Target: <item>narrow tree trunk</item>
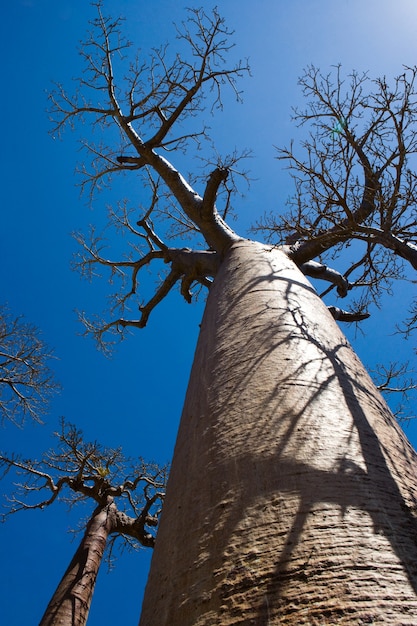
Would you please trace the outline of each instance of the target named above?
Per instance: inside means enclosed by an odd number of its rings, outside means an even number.
[[[106,506],[98,506],[88,524],[81,542],[70,564],[56,590],[38,626],[84,626],[87,620],[98,572],[109,535],[112,530],[116,508],[115,503],[111,502]]]
[[[263,625],[386,624],[392,626],[417,624],[417,590],[416,456],[350,346],[306,278],[283,253],[252,242],[234,243],[216,278],[207,303],[185,403],[140,622],[142,626],[225,626],[233,624]]]

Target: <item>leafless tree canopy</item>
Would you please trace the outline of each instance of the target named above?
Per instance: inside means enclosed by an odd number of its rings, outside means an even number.
[[[96,442],[85,442],[82,431],[73,426],[62,421],[60,431],[55,433],[58,442],[56,447],[46,452],[40,460],[26,460],[14,455],[0,454],[0,465],[4,474],[12,470],[19,481],[15,483],[15,493],[7,498],[6,516],[22,510],[43,509],[60,500],[70,506],[80,502],[92,501],[98,506],[105,506],[112,502],[117,503],[118,514],[117,523],[113,531],[112,543],[118,537],[123,536],[124,545],[135,547],[139,544],[152,547],[155,539],[149,528],[157,525],[167,477],[167,468],[144,462],[142,458],[135,460],[125,458],[120,449],[105,448]]]
[[[14,318],[4,305],[0,310],[0,421],[8,420],[21,425],[27,416],[40,421],[48,407],[50,398],[59,388],[49,368],[49,363],[53,356],[52,352],[40,338],[40,333],[38,329],[26,322],[20,317]]]
[[[221,108],[223,89],[232,89],[239,101],[238,78],[250,71],[247,62],[230,63],[232,35],[217,11],[190,10],[186,21],[177,29],[181,55],[164,46],[146,56],[141,51],[135,56],[121,34],[121,21],[105,17],[99,1],[91,34],[82,49],[86,69],[73,96],[59,85],[51,95],[51,114],[56,134],[84,119],[94,131],[83,143],[87,159],[82,171],[84,183],[92,193],[116,174],[136,174],[141,190],[141,198],[149,198],[138,208],[123,202],[110,210],[110,225],[124,231],[127,251],[124,258],[107,256],[103,233],[77,234],[81,252],[75,264],[87,277],[106,269],[117,286],[110,318],[90,320],[81,315],[88,331],[104,346],[104,336],[122,335],[127,327],[144,327],[152,311],[177,283],[187,302],[201,288],[210,286],[223,255],[232,243],[241,238],[226,221],[240,172],[241,154],[208,158],[206,172],[193,179],[182,174],[175,163],[183,150],[196,155],[202,141],[210,144],[207,128],[199,123],[203,110]],[[417,267],[416,203],[417,181],[413,167],[417,146],[416,123],[416,68],[406,68],[391,82],[355,72],[345,78],[339,66],[325,76],[316,67],[309,67],[299,81],[307,102],[305,109],[295,111],[295,121],[307,129],[307,138],[301,145],[278,149],[278,157],[287,164],[296,187],[286,211],[279,207],[259,220],[253,230],[263,232],[271,244],[281,246],[306,274],[331,282],[323,296],[336,287],[339,298],[351,294],[351,304],[348,310],[332,305],[331,312],[341,321],[357,321],[366,318],[369,302],[378,302],[396,279],[411,279]],[[152,293],[141,290],[140,279],[145,268],[154,267],[158,283]],[[401,330],[408,332],[417,326],[414,307]],[[128,308],[138,309],[138,314],[123,315]],[[193,249],[183,248],[191,236]],[[99,137],[94,145],[90,137]],[[337,261],[339,269],[330,268]]]
[[[366,308],[371,300],[379,302],[382,291],[390,290],[393,279],[413,277],[417,266],[417,176],[415,171],[417,144],[417,116],[416,68],[404,68],[403,73],[389,84],[386,78],[372,79],[366,74],[353,73],[344,78],[340,66],[326,76],[311,65],[299,81],[307,102],[306,109],[294,111],[295,122],[307,129],[307,138],[300,147],[291,146],[278,151],[279,158],[287,164],[295,184],[295,193],[289,202],[288,210],[282,215],[268,214],[258,223],[258,229],[265,231],[271,241],[288,242],[295,251],[298,259],[318,257],[332,261],[337,257],[351,286],[360,296],[361,308]]]

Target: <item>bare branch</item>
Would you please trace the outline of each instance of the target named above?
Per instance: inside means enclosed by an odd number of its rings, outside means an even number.
[[[57,501],[65,502],[70,505],[75,501],[92,500],[99,505],[105,506],[109,498],[117,499],[119,515],[117,525],[112,532],[118,534],[129,535],[131,527],[131,536],[141,541],[143,545],[153,545],[153,536],[145,529],[145,525],[156,526],[159,511],[155,506],[162,500],[167,477],[167,469],[139,460],[126,459],[120,449],[104,448],[96,442],[85,442],[82,431],[62,420],[60,432],[54,433],[58,441],[57,447],[44,453],[41,460],[24,460],[15,456],[0,455],[0,465],[3,469],[3,476],[10,471],[24,477],[22,481],[15,483],[16,491],[7,498],[7,516],[22,510],[44,509]]]
[[[395,279],[410,280],[417,265],[417,174],[410,169],[410,163],[417,153],[417,91],[416,86],[417,68],[404,68],[404,72],[389,83],[384,77],[372,81],[367,74],[351,73],[345,80],[339,65],[327,76],[311,65],[300,79],[300,85],[307,100],[306,108],[295,110],[295,121],[310,131],[299,152],[293,144],[279,151],[279,158],[285,161],[295,182],[295,195],[288,200],[288,209],[282,217],[271,214],[264,217],[254,229],[266,232],[269,241],[290,245],[292,259],[300,266],[316,257],[323,263],[333,265],[337,258],[344,271],[339,272],[349,280],[352,289],[360,294],[360,301],[379,304],[382,293],[390,290]]]
[[[309,261],[300,266],[301,271],[306,275],[328,281],[335,285],[336,285],[338,294],[341,297],[345,297],[349,289],[351,288],[347,279],[335,270],[323,264],[313,261]]]
[[[114,175],[135,171],[144,183],[144,191],[149,194],[149,206],[131,221],[126,207],[110,213],[111,224],[126,228],[132,238],[128,242],[129,250],[124,258],[114,260],[104,255],[104,237],[92,231],[89,237],[75,235],[83,250],[74,265],[88,278],[108,267],[110,281],[116,280],[120,287],[114,297],[114,307],[123,311],[136,295],[140,271],[154,261],[162,259],[172,267],[159,283],[153,295],[144,294],[135,302],[142,314],[139,319],[129,320],[122,316],[98,329],[94,323],[86,322],[100,342],[104,332],[110,330],[121,336],[126,327],[143,328],[154,307],[161,302],[177,281],[181,281],[181,293],[188,302],[191,298],[193,285],[208,286],[212,275],[179,263],[182,247],[168,249],[164,239],[174,233],[176,238],[190,233],[202,235],[203,246],[223,254],[239,236],[223,221],[231,208],[231,197],[236,191],[235,183],[226,186],[227,173],[238,159],[236,154],[228,157],[225,166],[219,163],[204,185],[205,192],[202,196],[165,156],[170,151],[182,151],[209,138],[205,127],[182,131],[180,124],[195,117],[211,104],[212,109],[221,108],[223,88],[231,88],[239,101],[240,95],[235,82],[250,70],[246,62],[227,63],[227,58],[233,48],[231,33],[217,11],[189,10],[187,19],[177,30],[177,37],[181,40],[182,54],[172,54],[168,44],[150,52],[147,59],[140,53],[132,56],[129,42],[121,36],[121,20],[105,16],[98,1],[96,18],[91,22],[92,30],[81,49],[85,70],[73,95],[69,95],[59,84],[50,96],[51,113],[54,123],[53,133],[60,133],[68,124],[71,128],[77,120],[88,120],[100,138],[96,144],[82,137],[81,143],[89,161],[79,169],[83,176],[82,186],[89,185],[91,194],[108,183]],[[217,210],[216,199],[220,191],[226,199],[221,216]]]
[[[181,293],[187,302],[191,302],[192,296],[191,287],[193,283],[209,286],[208,277],[214,277],[220,264],[220,257],[215,251],[194,251],[187,249],[181,249],[169,248],[165,246],[162,251],[152,251],[136,262],[112,263],[103,259],[102,265],[108,265],[111,269],[132,268],[132,279],[131,288],[122,299],[118,301],[118,305],[123,305],[125,300],[136,294],[137,271],[154,259],[164,259],[165,263],[171,266],[170,271],[160,282],[153,295],[146,303],[140,303],[138,307],[141,314],[138,319],[127,319],[120,317],[109,322],[88,319],[83,312],[80,317],[86,329],[86,333],[92,334],[98,345],[105,353],[110,354],[113,343],[106,338],[106,334],[123,336],[124,330],[130,328],[144,328],[153,310],[168,294],[177,282],[181,281]],[[99,259],[94,260],[101,263]],[[94,262],[89,258],[90,263]]]
[[[218,191],[221,184],[225,182],[228,176],[229,172],[227,168],[217,167],[210,175],[206,187],[203,198],[201,213],[203,217],[210,217],[213,213]]]
[[[409,313],[409,317],[405,320],[403,324],[397,326],[397,332],[403,334],[405,338],[409,338],[411,334],[417,330],[417,299],[415,299],[410,308]]]
[[[150,201],[132,220],[127,207],[111,216],[113,223],[129,234],[127,253],[121,258],[104,257],[101,238],[79,239],[84,251],[79,268],[90,276],[99,268],[109,269],[109,280],[118,283],[111,311],[114,321],[86,322],[101,344],[106,332],[122,338],[126,328],[143,328],[153,310],[178,282],[183,297],[189,302],[194,289],[210,285],[213,274],[180,262],[184,237],[199,236],[197,248],[208,248],[222,257],[233,243],[241,238],[225,221],[231,210],[231,198],[236,192],[236,154],[224,159],[208,159],[204,179],[183,175],[166,156],[186,150],[190,157],[209,136],[206,126],[194,122],[205,107],[221,108],[223,88],[231,88],[239,100],[236,80],[250,71],[246,62],[227,62],[233,47],[230,33],[218,11],[190,10],[187,19],[176,29],[182,52],[175,54],[167,44],[147,54],[132,54],[129,43],[120,35],[121,21],[103,16],[100,2],[92,32],[81,50],[87,68],[73,97],[59,87],[50,97],[58,129],[86,116],[105,143],[85,143],[91,163],[83,171],[93,189],[106,183],[112,175],[135,170]],[[417,111],[416,68],[407,68],[389,84],[385,77],[372,81],[366,73],[353,72],[345,79],[339,66],[326,76],[313,66],[308,67],[299,81],[308,106],[295,111],[295,121],[310,130],[299,155],[293,144],[279,151],[279,158],[287,164],[296,186],[285,215],[268,217],[257,226],[264,229],[272,242],[286,243],[285,251],[307,274],[330,281],[343,298],[351,288],[357,293],[362,313],[371,302],[378,304],[383,293],[399,278],[410,279],[405,266],[417,267],[417,220],[414,213],[417,202],[417,176],[409,167],[410,158],[417,153]],[[171,267],[160,276],[153,293],[144,293],[138,281],[144,267],[160,267],[161,260]],[[140,310],[140,317],[132,319],[124,312],[131,303]],[[340,256],[343,271],[329,269]]]
[[[415,414],[409,414],[409,408],[412,404],[411,399],[413,392],[415,393],[417,389],[417,380],[415,376],[415,371],[408,362],[403,363],[393,362],[386,366],[381,364],[377,364],[375,369],[371,369],[370,372],[374,380],[377,387],[388,399],[399,396],[401,400],[393,407],[393,411],[397,418],[402,421],[411,419],[416,417]]]
[[[171,166],[155,152],[155,148],[185,149],[189,139],[198,142],[198,137],[206,137],[206,131],[194,131],[172,137],[170,132],[178,123],[201,112],[207,95],[214,96],[213,107],[221,107],[221,91],[226,86],[232,87],[237,97],[236,79],[249,71],[248,65],[240,61],[229,69],[226,65],[226,55],[233,47],[229,40],[231,34],[215,9],[211,16],[202,10],[189,10],[189,18],[177,32],[178,38],[184,41],[189,50],[189,57],[176,55],[170,60],[167,45],[151,53],[149,63],[139,63],[138,57],[132,63],[125,79],[120,74],[118,86],[116,82],[114,56],[123,57],[130,45],[120,37],[120,21],[104,17],[98,4],[98,17],[93,22],[93,32],[81,50],[86,63],[86,77],[79,81],[79,93],[70,98],[61,87],[51,95],[53,117],[57,120],[54,131],[59,130],[79,116],[91,115],[92,123],[108,131],[113,124],[123,147],[133,149],[133,156],[117,153],[101,145],[96,148],[87,143],[86,147],[93,155],[93,174],[87,174],[87,180],[95,187],[99,181],[120,170],[142,168],[146,163],[157,171],[178,201],[186,215],[198,221],[201,200],[182,177],[178,177]],[[224,227],[213,219],[212,222],[219,234]],[[107,103],[102,106],[103,96]]]
[[[369,313],[362,312],[356,311],[346,311],[334,306],[328,306],[329,311],[335,320],[339,321],[348,322],[356,322],[361,321],[370,317]]]
[[[24,321],[21,317],[13,318],[6,307],[2,306],[0,310],[0,421],[9,420],[21,426],[27,416],[37,421],[42,421],[42,417],[49,405],[50,397],[59,390],[59,386],[56,382],[49,368],[48,364],[54,357],[52,352],[40,338],[40,333],[38,329]]]

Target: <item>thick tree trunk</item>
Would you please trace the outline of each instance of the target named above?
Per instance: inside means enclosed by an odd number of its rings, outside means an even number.
[[[246,624],[261,625],[388,624],[392,626],[417,624],[417,590],[416,456],[350,346],[305,277],[283,253],[252,242],[234,243],[222,266],[209,295],[184,408],[140,622],[142,626],[181,626]]]
[[[114,503],[110,502],[107,506],[98,506],[87,526],[84,536],[70,564],[56,590],[38,626],[84,626],[87,620],[98,572],[109,535],[114,525],[117,510]]]

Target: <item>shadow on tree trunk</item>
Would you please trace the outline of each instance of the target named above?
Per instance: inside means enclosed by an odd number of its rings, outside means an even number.
[[[188,625],[269,624],[285,624],[366,623],[373,619],[386,624],[403,623],[417,608],[417,525],[411,509],[414,505],[416,457],[382,399],[338,327],[303,275],[282,253],[248,242],[236,244],[222,267],[209,296],[187,394],[140,624]]]

